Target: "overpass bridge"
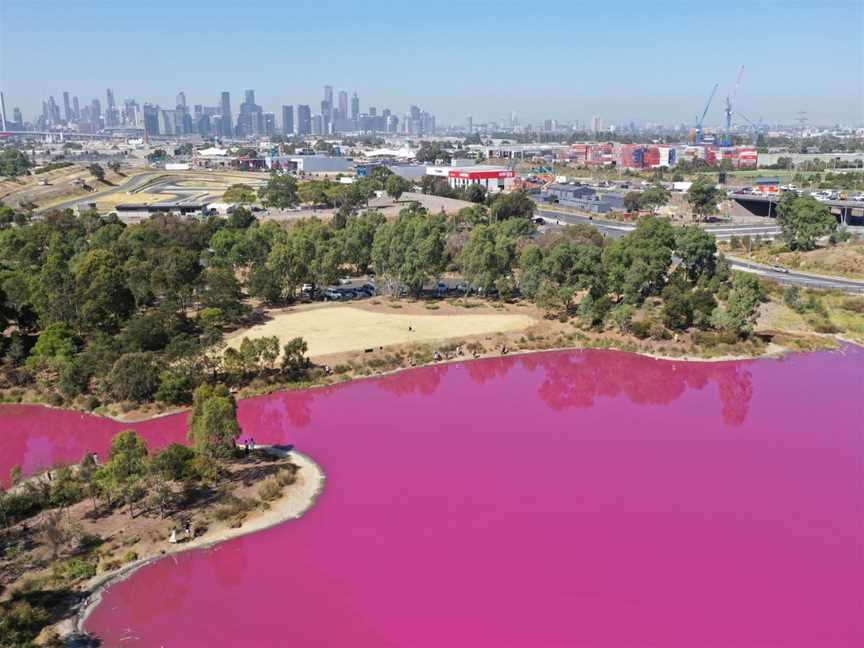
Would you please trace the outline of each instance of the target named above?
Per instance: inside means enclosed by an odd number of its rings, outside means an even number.
[[[730,193],[728,198],[736,202],[751,213],[759,216],[776,217],[776,211],[780,196],[765,195],[743,192]],[[819,201],[826,204],[842,225],[853,224],[860,225],[864,224],[864,202],[844,200]]]

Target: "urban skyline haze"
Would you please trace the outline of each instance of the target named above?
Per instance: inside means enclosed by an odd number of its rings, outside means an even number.
[[[235,111],[244,89],[256,88],[258,103],[276,113],[285,104],[316,104],[325,85],[361,96],[364,111],[370,105],[391,107],[399,115],[416,103],[438,116],[440,123],[462,124],[470,113],[476,122],[492,121],[516,111],[523,123],[545,119],[589,121],[594,114],[609,122],[691,123],[716,82],[720,87],[705,124],[719,124],[722,118],[722,97],[731,92],[741,64],[746,67],[737,102],[742,112],[770,123],[792,123],[803,110],[811,123],[861,124],[864,69],[864,26],[861,1],[732,3],[717,5],[665,2],[662,11],[635,3],[546,3],[542,5],[501,2],[379,2],[373,6],[323,2],[312,5],[259,2],[254,12],[236,12],[236,4],[221,1],[176,3],[159,0],[141,5],[0,0],[0,87],[6,95],[7,110],[19,105],[28,117],[40,113],[43,99],[70,91],[86,102],[113,87],[118,102],[127,97],[172,106],[179,91],[184,91],[189,104],[218,104],[221,91],[230,90]]]

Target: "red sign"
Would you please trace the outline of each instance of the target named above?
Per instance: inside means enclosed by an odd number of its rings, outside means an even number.
[[[449,171],[449,177],[454,178],[476,180],[506,178],[511,178],[515,177],[515,172],[511,170],[469,172],[454,170],[456,171]]]

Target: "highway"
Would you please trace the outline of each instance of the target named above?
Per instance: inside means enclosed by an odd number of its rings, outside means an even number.
[[[772,266],[761,264],[738,258],[726,257],[733,269],[756,274],[769,278],[783,284],[796,285],[801,287],[837,290],[854,293],[864,293],[864,280],[858,280],[816,275],[798,272],[793,270],[785,271],[775,270]]]
[[[607,237],[618,238],[635,229],[635,225],[631,224],[594,218],[546,209],[538,208],[537,214],[549,223],[570,224],[582,223],[594,226]],[[765,225],[753,224],[721,224],[705,226],[705,230],[720,238],[728,238],[734,235],[741,237],[748,235],[754,237],[758,235],[764,237],[773,237],[779,235],[780,229],[774,224]]]
[[[757,274],[787,285],[796,285],[807,288],[831,289],[854,293],[864,293],[864,281],[815,275],[791,270],[787,272],[776,270],[771,266],[752,262],[742,259],[727,257],[733,269]],[[550,210],[538,209],[538,215],[544,218],[548,224],[569,224],[582,223],[594,226],[605,236],[616,239],[635,229],[635,225],[598,219]],[[714,226],[706,226],[706,231],[710,232],[718,238],[727,238],[733,236],[752,236],[775,237],[781,232],[776,225],[733,225],[723,224]]]

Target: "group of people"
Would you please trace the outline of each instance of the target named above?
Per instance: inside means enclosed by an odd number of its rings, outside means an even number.
[[[243,440],[244,446],[244,452],[247,457],[251,451],[255,449],[256,445],[254,439],[250,437],[250,438]]]
[[[184,526],[179,530],[182,536],[178,536],[178,528],[173,528],[169,539],[169,543],[177,543],[183,540],[190,540],[194,538],[194,535],[191,523],[192,522],[186,521]]]

